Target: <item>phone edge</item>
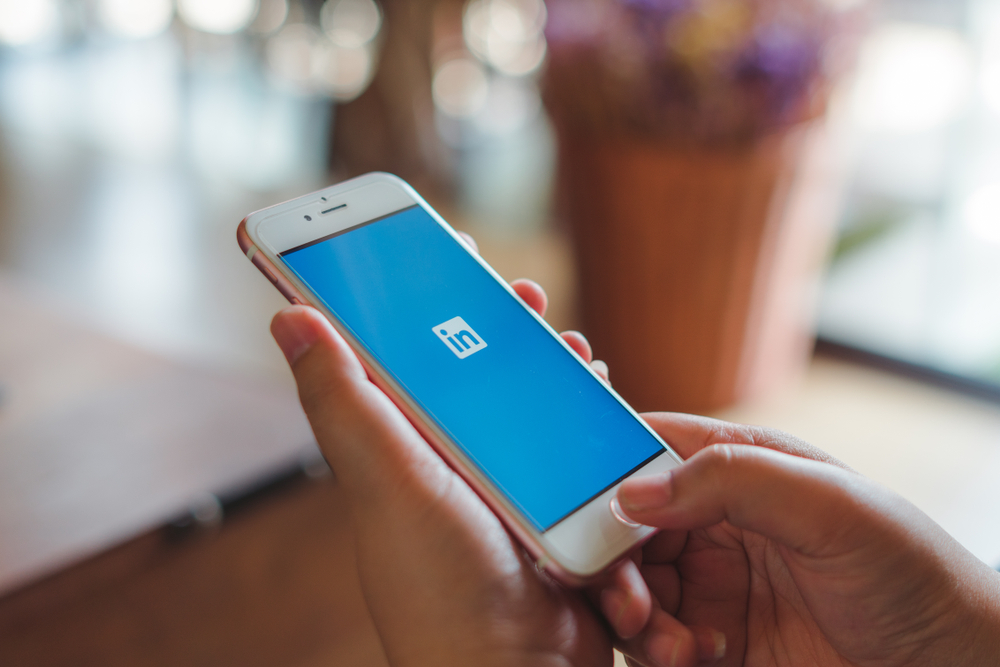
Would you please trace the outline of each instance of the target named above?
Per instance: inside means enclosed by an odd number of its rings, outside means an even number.
[[[559,561],[560,555],[552,553],[515,517],[513,511],[502,503],[484,481],[480,480],[427,423],[425,417],[412,407],[382,375],[382,369],[370,363],[358,351],[360,344],[350,333],[337,330],[348,343],[363,366],[370,381],[383,391],[452,470],[460,476],[500,520],[505,527],[525,549],[535,562],[537,568],[544,571],[562,584],[573,587],[582,587],[593,581],[625,559],[632,550],[640,547],[654,536],[655,532],[632,544],[617,557],[592,573],[579,573],[572,571]],[[260,249],[248,233],[246,223],[255,212],[242,219],[237,228],[237,243],[247,258],[292,305],[315,306],[284,275]],[[436,220],[444,223],[445,229],[453,234],[458,235],[406,182],[399,179],[414,196],[420,206],[429,211]],[[673,454],[673,449],[666,445],[667,454]],[[492,267],[485,266],[496,277]],[[464,239],[458,239],[465,245]]]

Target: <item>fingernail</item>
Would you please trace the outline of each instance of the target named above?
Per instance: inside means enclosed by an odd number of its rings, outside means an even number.
[[[716,631],[712,632],[715,650],[714,653],[714,659],[717,660],[723,658],[726,652],[726,637],[723,633]]]
[[[293,308],[280,314],[274,321],[272,328],[272,335],[288,361],[289,365],[293,365],[315,342],[317,337],[317,332],[308,319],[308,315],[301,310]]]
[[[725,656],[726,648],[726,638],[724,634],[715,630],[710,628],[701,627],[699,628],[692,628],[698,651],[698,656],[701,661],[716,661]]]
[[[591,365],[592,369],[606,380],[610,379],[609,378],[609,368],[607,364],[602,360],[592,360]]]
[[[676,667],[680,648],[680,643],[675,637],[660,635],[656,635],[649,639],[646,644],[646,651],[649,658],[659,667]]]
[[[669,504],[672,499],[672,470],[664,473],[633,479],[626,482],[620,487],[618,494],[619,502],[626,511],[642,511],[660,508]]]

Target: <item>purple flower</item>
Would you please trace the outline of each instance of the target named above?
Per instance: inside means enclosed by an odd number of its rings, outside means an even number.
[[[739,4],[730,0],[548,0],[549,22],[546,30],[552,59],[546,76],[547,102],[557,119],[598,132],[631,132],[721,140],[750,136],[796,121],[823,75],[822,53],[839,26],[832,12],[815,0],[744,0]]]
[[[621,0],[620,5],[626,9],[648,18],[652,18],[667,19],[679,12],[690,8],[693,0]]]

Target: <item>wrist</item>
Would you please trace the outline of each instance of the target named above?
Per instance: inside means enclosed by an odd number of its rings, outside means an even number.
[[[954,610],[953,622],[948,624],[952,631],[935,642],[937,650],[928,653],[933,656],[928,665],[942,665],[995,666],[1000,655],[1000,574],[977,559],[972,568],[959,575],[959,601]]]

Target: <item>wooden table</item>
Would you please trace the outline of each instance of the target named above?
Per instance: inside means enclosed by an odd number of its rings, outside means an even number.
[[[0,279],[0,490],[0,665],[381,665],[385,662],[361,596],[354,566],[352,539],[335,483],[320,459],[291,388],[180,366],[122,344],[56,315],[25,287]]]

